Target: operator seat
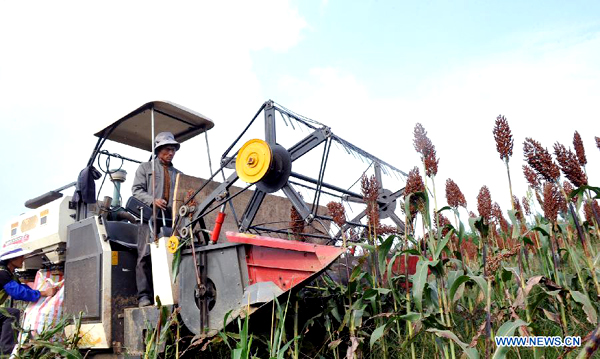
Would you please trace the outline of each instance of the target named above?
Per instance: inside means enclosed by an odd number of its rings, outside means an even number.
[[[115,243],[124,247],[128,249],[135,250],[137,249],[138,225],[131,223],[119,221],[106,221],[105,226],[109,241]]]

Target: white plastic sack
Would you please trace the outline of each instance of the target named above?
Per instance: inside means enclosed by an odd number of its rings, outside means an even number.
[[[55,295],[51,297],[40,297],[38,301],[29,303],[24,312],[22,326],[25,331],[32,331],[33,334],[42,332],[46,328],[50,327],[61,319],[63,312],[64,290],[64,275],[60,272],[54,272],[46,270],[41,270],[37,272],[33,287],[34,289],[41,290],[54,286],[59,288]]]

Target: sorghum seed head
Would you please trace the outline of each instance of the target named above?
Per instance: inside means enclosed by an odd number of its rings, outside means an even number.
[[[570,182],[565,180],[564,182],[563,180],[563,188],[566,194],[569,196],[574,189]],[[572,198],[573,203],[576,203],[577,201],[577,196],[576,196]]]
[[[527,181],[532,188],[539,188],[540,184],[540,182],[538,176],[534,170],[528,165],[524,165],[522,166],[524,175]]]
[[[443,228],[447,225],[449,225],[451,224],[449,220],[444,216],[441,214],[439,214],[439,225],[437,222],[437,218],[435,219],[436,225],[435,227],[437,232],[441,227],[442,231],[442,237],[445,237],[449,230],[448,228]]]
[[[439,158],[436,158],[436,154],[435,149],[431,150],[428,154],[424,159],[424,164],[426,171],[426,176],[431,177],[435,176],[437,174],[438,168]]]
[[[372,201],[376,201],[378,196],[379,185],[374,175],[373,174],[370,178],[363,174],[361,178],[361,189],[365,202]]]
[[[451,179],[447,179],[446,184],[446,197],[448,205],[454,208],[458,208],[460,206],[466,208],[467,204],[466,200],[463,194],[457,184]]]
[[[514,208],[516,211],[516,216],[518,220],[522,221],[523,219],[523,214],[522,210],[521,205],[517,197],[513,195],[513,200]]]
[[[502,261],[514,256],[518,253],[521,247],[520,243],[511,248],[508,252],[502,252],[488,259],[485,265],[485,272],[488,279],[493,280],[496,272],[500,266]]]
[[[492,215],[496,222],[500,225],[501,229],[504,233],[509,233],[509,225],[505,218],[504,217],[501,209],[497,202],[494,202],[492,206]]]
[[[575,131],[573,141],[574,148],[580,165],[583,166],[587,165],[587,160],[585,154],[584,145],[583,147],[583,142],[580,135],[577,131]]]
[[[418,122],[415,126],[413,133],[414,137],[413,143],[416,151],[421,154],[422,157],[426,156],[428,149],[430,141],[427,136],[427,133],[423,126]]]
[[[541,207],[543,207],[544,202],[540,195],[538,191],[535,191],[535,196],[537,200]]]
[[[333,221],[337,226],[341,228],[346,222],[345,210],[342,204],[341,203],[332,201],[333,202],[330,202],[326,205],[328,210],[329,216],[332,217]]]
[[[599,206],[597,201],[595,200],[594,199],[591,206],[589,202],[585,202],[584,207],[584,212],[586,220],[590,225],[593,224],[594,211],[594,209],[596,213],[600,215],[600,206]],[[593,210],[592,208],[593,205]]]
[[[304,231],[305,225],[305,221],[304,221],[299,213],[294,206],[291,206],[290,217],[290,225],[291,229],[297,240],[301,240],[303,239],[302,234]]]
[[[548,181],[556,181],[560,175],[559,167],[555,164],[550,153],[546,149],[542,147],[540,143],[530,138],[527,137],[523,145],[524,156],[529,165],[541,176]]]
[[[399,233],[398,229],[397,227],[383,224],[380,224],[377,228],[376,232],[378,235],[393,234]]]
[[[566,177],[577,187],[579,187],[583,185],[587,185],[587,177],[583,171],[576,156],[570,149],[566,149],[565,146],[557,142],[554,146],[554,151],[561,168]]]
[[[480,191],[477,197],[477,203],[478,201],[477,207],[479,214],[487,221],[491,220],[492,208],[491,197],[490,192],[487,186],[483,186]]]
[[[523,208],[524,208],[526,216],[527,215],[531,215],[531,210],[529,204],[529,202],[526,197],[522,197]]]
[[[556,185],[550,182],[546,182],[544,186],[543,193],[543,205],[544,213],[546,218],[553,223],[556,222],[559,209],[560,195],[559,191],[557,190]]]
[[[406,200],[409,194],[420,192],[424,192],[425,188],[422,177],[420,175],[418,167],[415,166],[409,173],[408,176],[404,191],[404,199]],[[413,196],[410,201],[410,213],[413,217],[417,212],[419,208],[420,204],[418,199]]]
[[[511,131],[507,121],[504,116],[499,115],[496,119],[495,124],[493,131],[494,136],[496,143],[497,150],[499,153],[501,159],[508,161],[511,156],[512,156],[513,150],[514,141],[512,137]]]
[[[560,194],[558,198],[558,208],[560,213],[567,213],[568,209],[567,203],[564,196],[561,195],[563,194],[558,193]]]
[[[364,174],[361,179],[361,187],[364,200],[367,206],[366,210],[369,226],[374,229],[379,228],[379,207],[377,201],[379,193],[379,185],[374,175],[371,176],[370,179]]]
[[[498,203],[497,202],[493,202],[492,204],[491,211],[492,216],[498,223],[503,216],[502,211]]]
[[[435,176],[437,173],[437,168],[439,161],[436,157],[435,147],[432,143],[430,139],[428,138],[427,133],[423,126],[419,123],[417,123],[413,131],[414,137],[413,143],[416,151],[421,155],[421,159],[425,166],[426,171],[425,175],[429,177]]]

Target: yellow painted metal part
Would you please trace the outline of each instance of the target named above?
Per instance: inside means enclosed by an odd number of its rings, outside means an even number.
[[[239,151],[236,160],[236,171],[240,179],[247,183],[255,183],[261,180],[268,171],[272,161],[272,152],[269,146],[265,141],[258,139],[252,139],[245,143]]]
[[[179,245],[179,240],[177,236],[172,236],[168,239],[167,244],[167,248],[170,253],[174,254],[176,251]]]

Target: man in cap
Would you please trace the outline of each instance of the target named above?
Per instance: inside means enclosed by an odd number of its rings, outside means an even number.
[[[149,206],[155,206],[159,218],[172,211],[172,207],[176,175],[181,172],[174,168],[172,160],[180,145],[174,138],[173,134],[169,132],[161,132],[155,137],[154,183],[154,196],[152,188],[152,177],[153,173],[152,166],[152,161],[142,163],[137,170],[132,188],[132,195]],[[152,304],[153,292],[150,252],[148,246],[149,233],[138,236],[138,257],[136,269],[136,281],[138,293],[138,302],[140,307]],[[142,226],[142,231],[146,230],[149,226]],[[159,227],[162,221],[157,220]]]
[[[0,295],[0,306],[10,297],[15,300],[19,300],[35,302],[41,297],[52,297],[56,292],[57,288],[53,287],[40,291],[32,289],[29,286],[21,284],[19,280],[14,273],[15,269],[22,267],[26,255],[32,252],[18,248],[6,251],[0,255]],[[15,321],[19,321],[20,316],[20,312],[17,308],[4,307],[5,313],[0,312],[0,354],[10,354],[14,348],[16,335],[13,330],[12,325]]]

